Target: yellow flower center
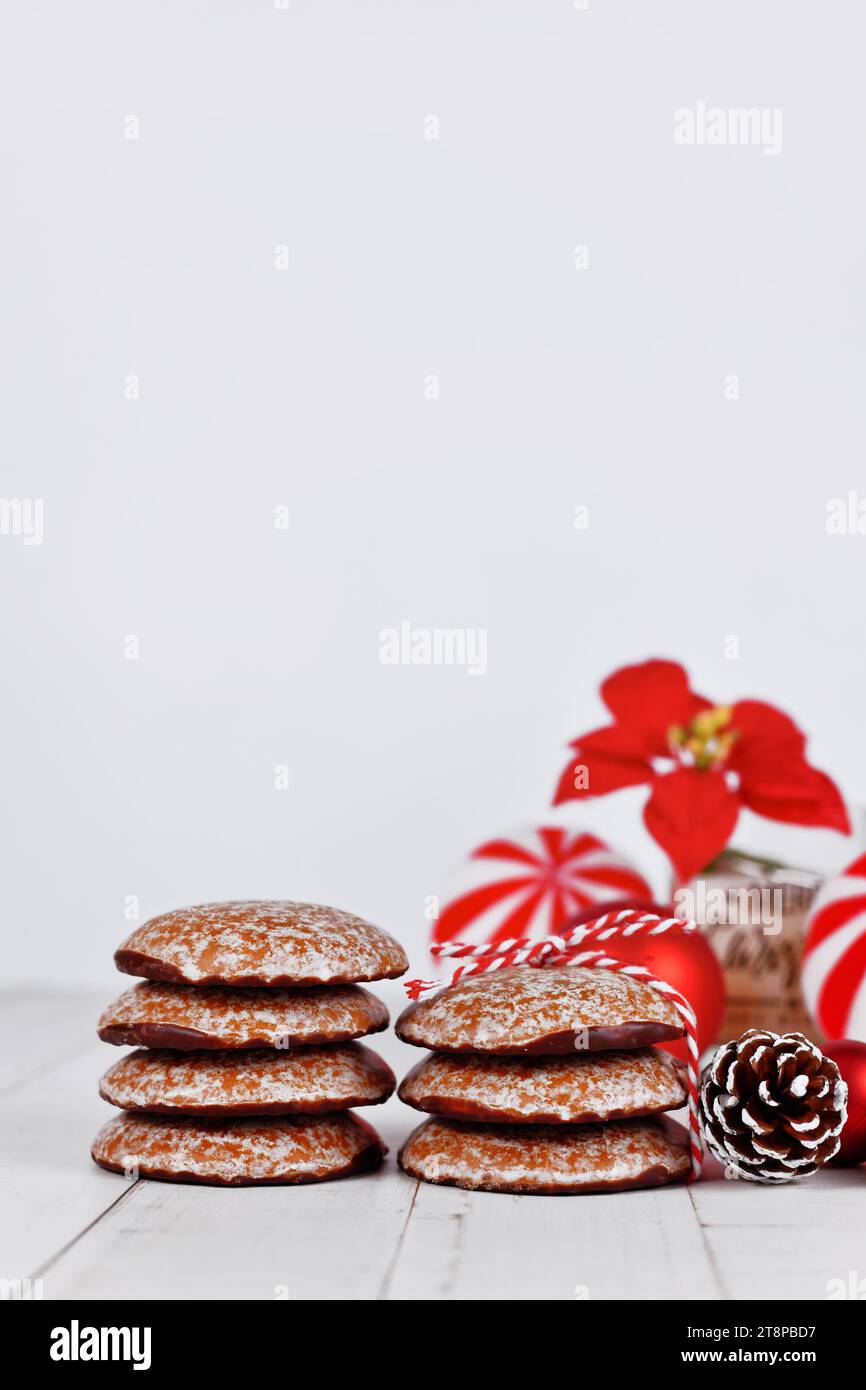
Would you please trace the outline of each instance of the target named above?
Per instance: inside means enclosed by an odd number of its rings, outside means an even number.
[[[725,705],[713,707],[700,712],[688,727],[673,725],[669,730],[668,736],[672,751],[689,764],[702,769],[714,769],[723,766],[738,735],[738,730],[729,728],[733,707]]]

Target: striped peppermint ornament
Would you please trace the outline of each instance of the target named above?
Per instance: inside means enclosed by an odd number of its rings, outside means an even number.
[[[449,981],[442,982],[413,980],[404,984],[408,997],[414,1000],[426,991],[456,985],[462,978],[518,965],[540,967],[567,964],[606,969],[627,974],[656,988],[672,1002],[681,1019],[686,1036],[689,1133],[691,1154],[691,1181],[700,1176],[703,1157],[702,1138],[698,1107],[699,1057],[695,1014],[687,1000],[667,982],[655,976],[643,966],[616,960],[615,940],[639,935],[656,935],[697,930],[694,922],[674,917],[666,918],[632,909],[625,909],[601,915],[592,921],[567,929],[562,934],[541,939],[515,938],[498,943],[475,944],[455,941],[431,947],[433,956],[462,960]],[[612,955],[606,948],[612,943]]]
[[[804,1001],[811,1017],[827,1038],[866,1041],[866,857],[864,853],[840,874],[827,882],[817,896],[808,919],[801,968],[801,984]]]
[[[433,928],[433,942],[501,943],[516,938],[542,939],[561,930],[584,908],[618,899],[653,900],[649,884],[629,862],[593,834],[554,826],[524,827],[479,845],[458,872]]]

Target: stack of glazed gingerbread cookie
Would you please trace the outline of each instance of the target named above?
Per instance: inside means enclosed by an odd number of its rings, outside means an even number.
[[[671,1055],[651,1045],[683,1036],[681,1020],[674,1006],[658,991],[624,974],[594,968],[517,966],[471,976],[404,1010],[395,1028],[403,1041],[433,1051],[404,1078],[398,1093],[405,1103],[433,1116],[411,1134],[398,1158],[406,1173],[425,1181],[501,1192],[565,1194],[655,1186],[687,1176],[690,1166],[688,1135],[662,1114],[685,1103],[686,1088],[681,1069]]]
[[[124,1113],[104,1125],[92,1147],[93,1160],[105,1168],[160,1179],[218,1184],[301,1183],[340,1177],[377,1166],[386,1149],[372,1127],[349,1112],[353,1107],[379,1104],[391,1096],[396,1078],[379,1056],[356,1039],[385,1029],[390,1018],[384,1004],[359,983],[402,975],[408,966],[403,949],[388,933],[349,913],[318,905],[278,901],[214,903],[165,913],[134,931],[114,955],[119,970],[143,978],[105,1010],[97,1030],[105,1042],[139,1047],[116,1062],[101,1079],[100,1094]]]

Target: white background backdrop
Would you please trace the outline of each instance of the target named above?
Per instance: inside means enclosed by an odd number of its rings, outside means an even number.
[[[424,895],[446,891],[452,868],[474,844],[517,823],[544,820],[568,739],[603,721],[596,684],[615,665],[657,654],[683,659],[700,690],[718,701],[752,694],[780,702],[811,735],[810,753],[854,801],[865,797],[863,595],[866,536],[826,534],[827,501],[865,487],[864,436],[863,10],[853,2],[618,3],[614,0],[452,3],[290,2],[55,3],[6,7],[0,53],[3,228],[2,495],[44,499],[44,543],[0,536],[3,613],[2,907],[4,972],[13,979],[112,983],[111,951],[129,928],[123,900],[137,894],[142,915],[222,896],[290,896],[332,902],[372,917],[403,938],[423,972]],[[379,632],[406,619],[419,626],[487,628],[489,671],[380,665]],[[673,112],[697,104],[782,108],[784,149],[678,147]],[[667,864],[640,824],[640,790],[555,815],[611,835],[663,888]],[[854,851],[842,837],[743,823],[736,841],[830,868]],[[589,269],[574,270],[575,245],[589,247]],[[575,506],[589,506],[589,530],[574,529]],[[274,789],[276,764],[288,766],[289,790]],[[440,399],[425,399],[427,374],[439,375]],[[727,375],[739,376],[740,399],[724,398]],[[274,247],[286,244],[289,269],[274,269]],[[274,529],[276,506],[289,507],[289,529]],[[739,637],[740,659],[724,659],[728,635]],[[128,375],[140,378],[140,399],[124,397]],[[140,659],[124,658],[127,636],[139,639]]]

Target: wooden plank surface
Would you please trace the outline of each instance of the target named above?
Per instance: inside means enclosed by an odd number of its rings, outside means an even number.
[[[569,1198],[514,1197],[417,1184],[396,1169],[395,1151],[419,1118],[396,1101],[368,1113],[392,1149],[381,1172],[335,1183],[293,1188],[218,1189],[123,1179],[95,1168],[88,1155],[93,1134],[112,1113],[95,1092],[98,1077],[119,1053],[96,1040],[93,1024],[104,999],[87,995],[40,997],[17,994],[0,1007],[0,1170],[0,1278],[42,1277],[45,1297],[464,1300],[534,1299],[538,1300],[786,1298],[825,1299],[833,1281],[866,1275],[862,1230],[866,1221],[866,1170],[826,1172],[802,1184],[780,1189],[724,1180],[715,1164],[697,1187]],[[388,1033],[374,1042],[401,1075],[416,1056]]]
[[[720,1273],[723,1296],[756,1299],[827,1299],[831,1280],[847,1279],[852,1271],[866,1276],[866,1169],[829,1169],[802,1183],[773,1188],[738,1180],[726,1181],[715,1164],[711,1165],[712,1180],[695,1185],[691,1194],[713,1263]]]
[[[719,1291],[687,1191],[682,1187],[656,1191],[588,1195],[578,1199],[463,1192],[458,1189],[420,1185],[389,1293],[396,1298],[589,1300],[603,1298],[714,1298]]]
[[[0,1277],[21,1278],[38,1273],[43,1265],[125,1193],[89,1160],[89,1143],[106,1116],[106,1108],[96,1092],[97,1079],[105,1068],[107,1049],[94,1034],[99,1002],[90,996],[52,996],[4,999],[0,1005],[0,1055],[3,1059],[3,1085],[0,1091],[0,1216]]]

